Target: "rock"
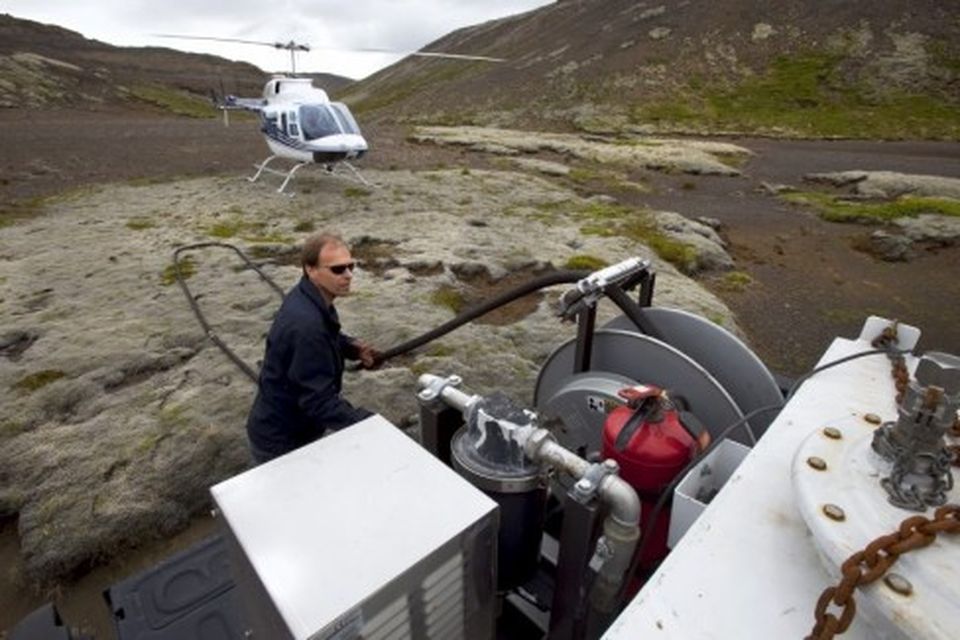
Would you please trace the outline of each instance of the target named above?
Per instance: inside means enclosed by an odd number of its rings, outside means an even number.
[[[566,165],[560,163],[530,158],[512,158],[511,160],[516,164],[521,167],[537,171],[546,175],[559,176],[567,176],[570,172],[570,168]]]
[[[905,262],[911,259],[915,254],[912,249],[913,244],[910,239],[905,236],[891,234],[881,230],[872,232],[869,238],[869,252],[882,260],[889,262]]]
[[[797,191],[796,187],[790,185],[769,183],[761,180],[760,187],[761,189],[770,195],[778,195]]]
[[[725,250],[723,241],[713,228],[704,224],[688,219],[678,213],[661,211],[652,214],[659,229],[666,235],[682,243],[693,247],[695,254],[694,260],[687,272],[692,273],[707,271],[727,270],[733,268],[734,262],[732,258]]]
[[[951,246],[960,241],[960,218],[940,215],[923,214],[913,218],[900,218],[894,221],[895,225],[900,228],[905,236],[915,242],[931,243],[942,246]]]
[[[850,185],[866,179],[868,172],[864,171],[845,171],[847,172],[817,173],[805,174],[802,179],[808,182],[828,184],[837,187],[842,187]]]
[[[410,139],[414,142],[466,146],[472,148],[491,146],[490,153],[502,153],[503,148],[518,153],[534,153],[540,151],[549,151],[594,162],[636,166],[656,170],[675,170],[695,175],[740,175],[740,171],[724,161],[725,157],[744,157],[752,154],[746,148],[728,143],[689,139],[640,138],[625,144],[620,140],[593,136],[589,139],[572,134],[544,133],[482,127],[420,127]]]
[[[804,176],[804,180],[829,184],[836,187],[854,186],[854,193],[866,198],[883,199],[890,199],[905,195],[928,197],[940,197],[960,199],[960,178],[910,174],[885,171],[858,171],[810,174]]]
[[[711,217],[705,216],[698,216],[694,218],[695,221],[707,226],[716,231],[719,231],[723,227],[723,223],[719,219]]]

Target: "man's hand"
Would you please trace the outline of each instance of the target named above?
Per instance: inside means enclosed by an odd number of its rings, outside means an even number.
[[[365,341],[357,340],[354,343],[358,351],[358,357],[363,368],[370,369],[377,367],[381,362],[381,352]]]

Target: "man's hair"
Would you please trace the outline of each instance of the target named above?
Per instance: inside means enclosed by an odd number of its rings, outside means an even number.
[[[328,245],[343,246],[347,245],[338,234],[322,232],[308,237],[304,243],[301,252],[301,265],[305,274],[307,266],[316,267],[319,261],[319,257],[324,247]]]

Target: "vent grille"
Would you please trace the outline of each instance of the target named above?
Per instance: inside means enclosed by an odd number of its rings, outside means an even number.
[[[463,569],[464,559],[462,553],[458,553],[423,580],[421,594],[427,638],[439,640],[453,640],[464,637],[464,573]]]
[[[396,600],[368,621],[360,633],[360,637],[369,640],[408,640],[412,639],[408,600],[405,595]]]

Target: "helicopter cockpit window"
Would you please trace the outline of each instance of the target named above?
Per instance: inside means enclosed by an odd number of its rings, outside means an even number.
[[[330,104],[330,105],[337,117],[342,129],[345,133],[360,134],[359,126],[357,124],[351,113],[344,103],[334,102]]]
[[[305,139],[310,140],[332,135],[336,135],[341,133],[341,128],[331,110],[325,105],[304,105],[299,108],[300,121]]]

